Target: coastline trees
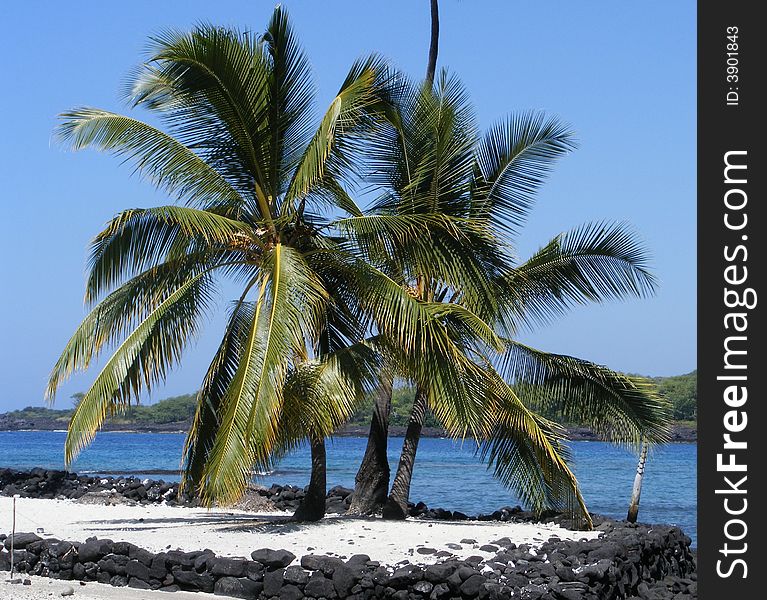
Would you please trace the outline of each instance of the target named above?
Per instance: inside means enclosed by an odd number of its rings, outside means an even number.
[[[282,9],[277,8],[264,36],[207,26],[155,38],[152,56],[132,80],[131,100],[159,116],[164,130],[115,113],[85,107],[65,114],[58,133],[76,149],[93,147],[117,154],[180,204],[122,211],[93,241],[85,299],[94,307],[68,342],[50,377],[48,396],[75,370],[85,369],[110,345],[116,348],[72,415],[64,451],[68,463],[88,444],[107,417],[124,411],[172,369],[214,305],[215,284],[224,276],[240,286],[240,296],[231,304],[224,336],[205,377],[184,452],[184,486],[207,502],[234,502],[251,479],[253,467],[263,468],[304,439],[310,442],[313,478],[296,518],[314,520],[325,514],[325,440],[376,385],[385,400],[393,374],[412,382],[417,392],[400,461],[384,514],[404,519],[424,414],[428,407],[454,437],[473,437],[496,475],[534,509],[561,508],[589,517],[567,459],[561,429],[534,412],[536,405],[584,420],[612,439],[630,443],[641,433],[660,440],[663,434],[662,405],[643,383],[578,359],[544,353],[513,341],[519,329],[579,303],[647,293],[653,286],[643,250],[622,226],[594,224],[557,237],[524,264],[514,262],[511,242],[552,162],[572,147],[570,132],[559,122],[536,113],[515,116],[479,136],[464,87],[445,74],[421,87],[410,84],[375,57],[355,63],[319,125],[312,122],[310,71]],[[380,195],[364,213],[345,190],[362,167]]]
[[[560,477],[559,485],[572,476],[559,461],[564,454],[560,428],[529,410],[536,407],[589,424],[610,440],[637,444],[643,431],[661,440],[665,434],[665,407],[648,383],[581,360],[537,351],[513,340],[520,330],[551,318],[573,305],[651,293],[655,284],[646,264],[646,252],[625,225],[588,224],[553,239],[525,263],[515,262],[513,243],[553,162],[573,148],[572,135],[562,123],[538,113],[517,114],[493,127],[483,138],[476,130],[467,93],[458,80],[442,73],[435,85],[406,85],[389,114],[389,126],[370,142],[374,166],[367,179],[382,191],[367,215],[339,220],[340,227],[366,254],[368,261],[386,270],[417,302],[438,305],[441,316],[422,328],[415,353],[400,371],[417,389],[397,471],[383,514],[391,518],[404,518],[421,427],[427,406],[453,436],[473,436],[496,474],[538,509],[557,501],[540,496],[540,489],[556,487],[547,477]]]

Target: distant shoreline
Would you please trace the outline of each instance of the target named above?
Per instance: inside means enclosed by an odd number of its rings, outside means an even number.
[[[173,423],[145,425],[127,424],[108,424],[101,430],[107,432],[140,433],[186,433],[190,426],[191,422],[177,422]],[[62,431],[62,423],[58,421],[39,421],[33,422],[10,419],[4,415],[0,415],[0,432],[9,431]],[[697,429],[686,422],[675,422],[672,429],[671,443],[697,443]],[[599,437],[587,427],[566,427],[569,439],[573,441],[599,441]],[[336,437],[367,437],[369,430],[368,426],[354,425],[348,425],[335,433]],[[437,438],[451,437],[444,429],[424,427],[422,431],[422,437]],[[390,426],[389,431],[390,437],[403,437],[407,428],[399,426]]]

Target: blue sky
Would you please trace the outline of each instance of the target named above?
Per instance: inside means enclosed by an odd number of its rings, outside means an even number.
[[[557,165],[521,238],[520,255],[527,256],[555,234],[590,220],[623,220],[632,223],[650,247],[661,286],[656,297],[579,309],[523,338],[542,349],[576,355],[625,371],[668,376],[696,368],[695,183],[695,1],[627,3],[612,0],[524,2],[517,0],[441,0],[442,23],[439,64],[460,75],[470,91],[483,127],[514,110],[543,109],[572,124],[581,147]],[[87,243],[120,209],[167,202],[114,158],[92,152],[71,153],[57,146],[51,137],[58,113],[82,104],[123,111],[119,93],[126,74],[141,60],[148,35],[168,27],[185,29],[200,21],[262,30],[275,4],[267,2],[134,0],[130,3],[3,3],[0,13],[4,29],[0,47],[6,59],[4,92],[0,98],[3,132],[0,148],[3,218],[0,222],[3,292],[0,296],[0,411],[41,403],[46,377],[60,350],[85,312],[82,301]],[[285,2],[314,67],[321,106],[328,103],[354,58],[376,50],[415,77],[423,76],[428,46],[428,1],[361,2],[324,0]],[[221,322],[214,317],[183,363],[153,395],[153,399],[195,391],[213,351]],[[97,371],[93,370],[64,384],[56,405],[69,407],[68,395],[86,389]]]

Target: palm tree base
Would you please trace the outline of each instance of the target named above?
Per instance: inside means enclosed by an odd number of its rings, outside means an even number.
[[[296,521],[318,521],[324,517],[326,506],[326,455],[325,440],[321,439],[310,439],[312,467],[310,482],[305,496],[299,505],[292,518]]]
[[[355,488],[347,514],[362,515],[371,515],[379,512],[386,503],[390,477],[390,470],[387,453],[388,443],[388,425],[391,408],[391,402],[393,382],[391,376],[384,374],[376,398],[365,455],[355,478]]]
[[[390,496],[387,500],[383,508],[383,518],[387,520],[405,520],[408,515],[407,502],[401,502]]]

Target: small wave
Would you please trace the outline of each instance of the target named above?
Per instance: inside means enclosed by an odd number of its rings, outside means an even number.
[[[177,475],[180,471],[177,469],[116,469],[112,470],[108,469],[86,470],[80,469],[77,471],[82,474],[120,475],[165,475],[172,474]]]

